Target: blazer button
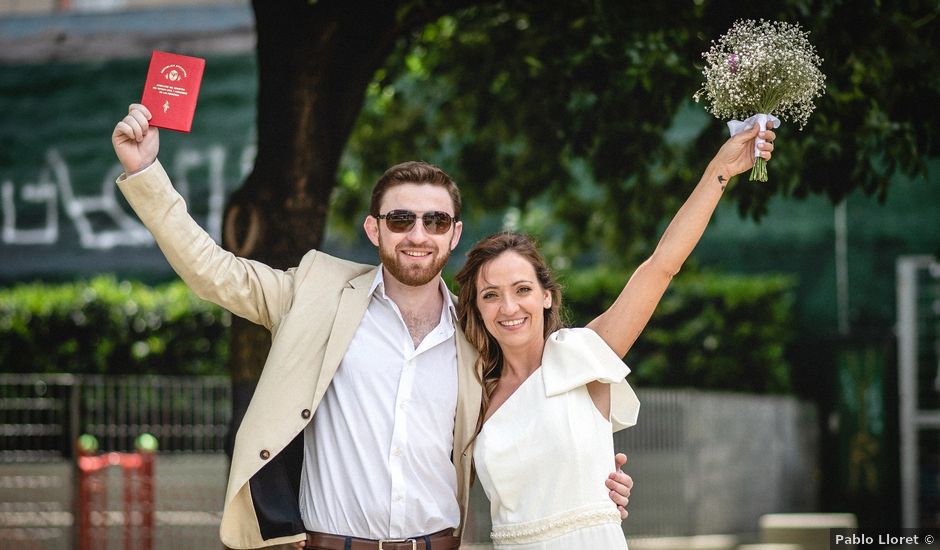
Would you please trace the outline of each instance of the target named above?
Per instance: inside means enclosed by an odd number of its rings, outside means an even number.
[[[301,413],[302,418],[305,419],[309,419],[311,415],[311,411],[308,409],[303,409]]]
[[[268,460],[270,457],[270,452],[266,449],[265,449],[260,452],[260,458],[264,460]]]

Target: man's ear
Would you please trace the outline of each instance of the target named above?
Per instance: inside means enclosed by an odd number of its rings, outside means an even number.
[[[378,221],[376,218],[371,215],[367,215],[363,222],[363,228],[370,241],[377,247],[379,246]]]
[[[457,221],[454,226],[454,232],[451,241],[450,246],[450,250],[453,251],[457,246],[459,242],[462,233],[463,221]]]

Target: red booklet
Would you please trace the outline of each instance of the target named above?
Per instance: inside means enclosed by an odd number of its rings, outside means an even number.
[[[205,64],[205,59],[158,51],[153,51],[141,103],[150,110],[152,117],[149,123],[157,127],[184,132],[190,132]]]

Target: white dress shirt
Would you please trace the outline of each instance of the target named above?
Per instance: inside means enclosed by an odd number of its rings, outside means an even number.
[[[459,525],[456,472],[451,459],[457,394],[457,366],[455,336],[455,311],[450,294],[441,279],[440,286],[444,301],[438,325],[415,347],[397,305],[385,294],[383,271],[380,267],[370,290],[371,300],[364,317],[321,402],[304,432],[304,453],[299,506],[307,530],[372,539],[403,538],[432,533]]]

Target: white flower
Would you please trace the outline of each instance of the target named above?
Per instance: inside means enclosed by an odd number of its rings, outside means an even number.
[[[702,55],[706,62],[703,72],[705,79],[703,86],[693,97],[697,101],[704,97],[711,105],[707,108],[717,117],[723,119],[737,118],[742,119],[758,113],[774,114],[784,120],[792,120],[803,128],[814,108],[813,100],[824,93],[825,77],[819,68],[822,62],[808,38],[808,32],[803,32],[798,24],[765,21],[739,20]]]

